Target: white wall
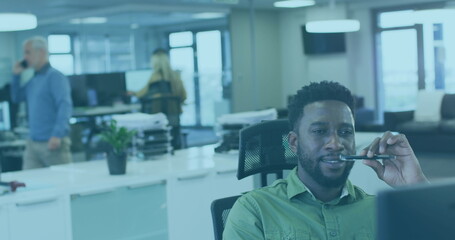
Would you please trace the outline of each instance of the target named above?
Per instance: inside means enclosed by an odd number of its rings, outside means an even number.
[[[301,27],[307,22],[313,20],[319,20],[337,17],[346,17],[345,7],[341,5],[337,5],[336,9],[313,7],[302,9],[284,11],[280,12],[280,19],[281,50],[282,72],[283,86],[282,102],[285,103],[288,95],[295,94],[297,90],[311,82],[319,82],[323,80],[337,81],[351,89],[356,85],[349,72],[349,59],[347,53],[343,53],[319,55],[313,55],[309,56],[304,54]],[[347,52],[351,51],[349,43],[347,45]],[[357,34],[358,33],[350,33],[346,35]],[[349,36],[346,37],[348,42]]]
[[[243,10],[232,10],[230,18],[230,22],[232,54],[233,87],[232,98],[232,106],[233,112],[248,111],[272,107],[282,108],[282,81],[280,57],[280,45],[279,16],[276,11],[256,10],[255,15],[255,41],[254,46],[256,53],[256,79],[253,81],[253,61],[251,53],[251,40],[249,11]]]
[[[236,10],[232,12],[230,24],[232,37],[233,85],[233,112],[252,110],[267,106],[280,107],[286,107],[288,95],[295,94],[297,90],[311,82],[318,82],[324,80],[337,81],[351,89],[354,93],[364,97],[366,106],[375,107],[375,90],[373,52],[370,12],[369,8],[363,7],[354,11],[348,11],[345,5],[339,4],[334,10],[326,7],[313,7],[294,10],[274,11],[256,11],[255,21],[256,31],[257,86],[259,92],[254,89],[255,84],[251,77],[251,62],[249,12],[244,10]],[[362,26],[359,32],[346,34],[347,53],[308,56],[304,54],[301,28],[307,21],[334,18],[350,17],[360,19]]]
[[[359,32],[348,34],[347,42],[348,54],[348,65],[349,77],[352,81],[351,90],[358,95],[364,97],[365,103],[366,106],[372,108],[376,107],[376,91],[377,87],[375,81],[375,76],[374,67],[375,69],[373,34],[370,9],[367,8],[363,9],[359,9],[354,11],[350,11],[350,18],[357,19],[361,22],[361,28]]]

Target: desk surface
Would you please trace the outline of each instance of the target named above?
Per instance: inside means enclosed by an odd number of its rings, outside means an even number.
[[[34,198],[51,192],[72,194],[84,191],[90,191],[99,189],[112,188],[128,185],[161,181],[174,177],[190,177],[194,175],[199,175],[214,170],[218,172],[229,172],[237,170],[237,154],[218,154],[214,153],[214,145],[176,151],[174,155],[162,155],[155,160],[141,161],[129,161],[127,164],[127,173],[124,175],[119,175],[115,176],[109,175],[106,161],[103,160],[57,165],[45,168],[3,173],[1,177],[3,181],[11,181],[15,180],[27,183],[28,187],[12,194],[0,196],[0,202],[22,200],[25,198]]]
[[[127,171],[126,175],[114,176],[109,175],[106,161],[102,160],[51,166],[52,167],[46,168],[4,173],[2,176],[2,181],[11,181],[16,180],[24,182],[29,186],[17,193],[6,195],[0,197],[0,203],[7,201],[13,201],[30,197],[35,197],[44,193],[55,192],[76,193],[82,191],[87,191],[101,189],[108,187],[114,187],[165,180],[172,177],[189,177],[206,173],[214,170],[217,172],[229,172],[236,171],[238,164],[238,153],[234,151],[229,153],[218,154],[214,152],[214,145],[192,148],[176,151],[174,155],[167,155],[157,156],[155,160],[141,161],[129,161],[127,165]],[[362,188],[368,193],[375,194],[380,190],[389,188],[385,183],[378,179],[373,170],[361,163],[356,163],[349,178],[354,184]],[[377,133],[363,133],[356,136],[358,147],[366,146],[381,134]]]
[[[88,117],[99,116],[116,114],[132,112],[132,111],[136,111],[140,110],[141,106],[140,104],[132,104],[128,105],[124,105],[106,106],[82,108],[75,108],[73,112],[73,117]]]
[[[3,148],[21,147],[25,147],[26,143],[26,140],[15,140],[13,141],[4,141],[0,142],[0,149]]]

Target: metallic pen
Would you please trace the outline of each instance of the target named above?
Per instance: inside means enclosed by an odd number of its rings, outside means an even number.
[[[375,155],[372,157],[363,156],[353,155],[344,155],[340,154],[340,160],[345,161],[365,160],[392,160],[396,159],[396,156],[394,155]]]

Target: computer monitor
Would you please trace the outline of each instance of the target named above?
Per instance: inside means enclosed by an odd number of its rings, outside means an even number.
[[[7,131],[11,129],[10,114],[10,110],[8,101],[2,101],[4,102],[0,102],[0,131]]]
[[[84,75],[71,75],[73,76],[68,76],[70,82],[71,90],[71,95],[74,107],[84,107],[89,106],[89,104],[87,92],[88,91],[86,81],[86,76]]]
[[[455,239],[455,179],[445,182],[414,186],[380,192],[377,197],[377,232],[378,240],[401,240],[405,239],[420,240],[436,239],[443,240]]]
[[[89,73],[86,77],[87,91],[90,92],[96,92],[96,104],[100,106],[111,106],[116,102],[121,101],[125,102],[127,98],[126,97],[126,93],[125,72],[119,72],[117,73],[90,74]]]
[[[126,91],[125,72],[119,72],[117,73],[90,74],[69,76],[71,87],[71,94],[74,107],[101,106],[110,106],[119,101],[126,103],[128,103],[128,99],[126,96]]]
[[[141,70],[127,71],[125,75],[126,79],[126,87],[127,91],[136,92],[140,91],[142,88],[146,86],[151,76],[153,71],[151,69],[147,69],[145,70]]]

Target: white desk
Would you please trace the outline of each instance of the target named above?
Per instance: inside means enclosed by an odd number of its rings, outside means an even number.
[[[249,177],[240,181],[236,180],[237,154],[215,154],[213,150],[214,145],[177,151],[174,156],[165,155],[156,160],[140,162],[128,162],[127,175],[117,176],[109,176],[106,161],[95,161],[54,166],[49,168],[6,173],[1,176],[4,181],[16,180],[25,182],[29,187],[14,194],[0,196],[0,239],[10,240],[23,239],[71,240],[84,239],[139,239],[143,237],[157,237],[154,239],[169,239],[173,240],[188,239],[206,240],[213,239],[213,234],[210,210],[210,203],[215,199],[236,195],[253,189],[253,179]],[[350,176],[352,182],[372,194],[387,187],[372,170],[360,163],[356,163]],[[359,134],[356,137],[359,148],[373,140],[379,133]],[[121,233],[129,234],[126,236],[115,236]]]
[[[91,107],[87,107],[75,108],[73,112],[73,117],[89,117],[100,116],[118,114],[122,113],[126,113],[140,110],[141,106],[140,104],[123,104],[121,105],[107,106]]]
[[[118,104],[120,105],[109,106],[87,107],[78,107],[73,110],[72,117],[77,118],[88,118],[88,124],[89,132],[85,145],[86,155],[86,159],[90,159],[90,155],[91,141],[93,136],[97,133],[101,131],[100,128],[97,124],[96,118],[99,117],[117,114],[129,113],[141,110],[141,104]]]
[[[26,183],[29,187],[16,193],[0,196],[0,239],[59,239],[85,239],[89,236],[94,239],[137,239],[154,236],[158,239],[214,239],[210,211],[210,203],[215,199],[236,195],[253,189],[253,181],[251,177],[240,181],[236,180],[237,154],[214,154],[213,146],[177,151],[174,156],[166,155],[157,160],[138,162],[128,162],[127,174],[122,176],[109,176],[106,161],[98,161],[60,165],[48,168],[6,173],[1,176],[4,181],[20,180]],[[114,236],[121,233],[129,233],[129,236]]]
[[[13,141],[1,141],[0,144],[0,149],[7,148],[14,148],[19,147],[17,148],[25,147],[26,143],[26,140],[15,140]]]

